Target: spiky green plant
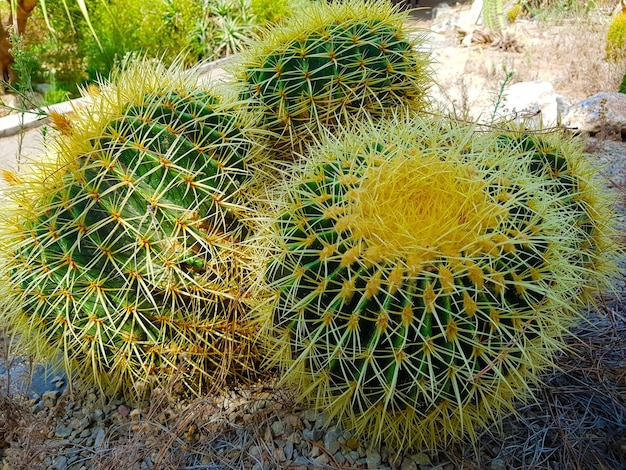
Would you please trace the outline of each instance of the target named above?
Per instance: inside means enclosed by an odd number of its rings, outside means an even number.
[[[598,170],[584,153],[584,142],[576,137],[567,137],[558,132],[540,132],[528,133],[522,130],[511,129],[510,133],[502,133],[493,142],[500,151],[517,154],[521,153],[530,155],[530,173],[548,180],[547,190],[557,197],[555,203],[571,216],[577,232],[580,236],[570,237],[576,249],[575,257],[571,262],[589,270],[589,280],[598,279],[595,273],[612,269],[613,261],[606,256],[614,251],[614,236],[607,237],[606,229],[612,226],[611,218],[614,216],[610,208],[614,201],[605,191],[599,190],[606,182],[600,176]],[[601,286],[585,283],[581,283],[581,295],[588,300],[592,300],[587,294],[593,295]]]
[[[170,69],[143,60],[120,73],[70,119],[56,118],[61,133],[47,159],[30,163],[23,174],[4,173],[11,185],[5,195],[10,201],[1,214],[0,233],[2,290],[0,322],[11,327],[24,345],[40,359],[61,357],[68,374],[111,393],[120,392],[137,401],[175,376],[192,392],[200,392],[205,386],[219,386],[228,378],[249,374],[255,360],[251,339],[254,333],[243,318],[253,281],[252,251],[243,244],[247,229],[239,219],[246,209],[236,202],[242,181],[247,178],[246,162],[252,149],[247,122],[213,91],[199,84],[197,76],[184,73],[177,64]]]
[[[622,10],[612,20],[607,34],[606,47],[607,59],[614,62],[624,59],[626,56],[626,4],[622,1]]]
[[[417,49],[424,43],[420,33],[407,28],[408,13],[402,12],[388,1],[349,0],[344,2],[310,2],[302,11],[264,33],[262,40],[251,44],[233,70],[242,97],[253,99],[253,109],[262,115],[265,127],[279,135],[273,149],[290,156],[293,151],[302,152],[318,132],[320,126],[331,127],[339,123],[351,122],[365,116],[377,118],[400,106],[423,108],[427,89],[430,85],[429,53]]]
[[[558,179],[537,170],[535,154],[493,145],[501,137],[497,132],[477,133],[472,127],[443,124],[424,118],[398,118],[378,125],[367,124],[336,137],[329,137],[308,153],[308,161],[292,175],[292,182],[275,196],[277,219],[272,223],[274,256],[266,274],[276,293],[273,318],[264,318],[271,339],[269,364],[279,366],[285,383],[296,384],[302,398],[374,444],[383,440],[392,448],[437,447],[467,435],[475,436],[477,428],[513,409],[517,400],[525,399],[541,373],[553,366],[552,357],[563,347],[562,336],[576,319],[581,286],[592,286],[606,278],[606,271],[599,272],[579,261],[578,248],[588,237],[587,223],[593,224],[597,240],[610,232],[608,207],[597,207],[606,214],[585,211],[594,218],[579,226],[580,211],[572,213],[564,206]]]

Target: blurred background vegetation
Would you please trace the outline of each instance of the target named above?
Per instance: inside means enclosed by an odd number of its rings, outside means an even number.
[[[19,88],[24,88],[24,80],[44,92],[44,99],[49,104],[77,96],[79,87],[109,73],[129,55],[138,54],[161,58],[167,64],[183,54],[188,65],[204,60],[212,60],[228,56],[241,50],[247,39],[255,36],[269,23],[278,21],[311,0],[84,0],[95,35],[91,31],[77,1],[48,0],[44,8],[34,8],[28,19],[28,25],[21,38],[12,37],[13,68]],[[0,18],[10,18],[9,2],[0,2]]]

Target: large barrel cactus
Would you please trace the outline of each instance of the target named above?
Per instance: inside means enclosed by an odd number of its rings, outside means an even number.
[[[539,170],[536,153],[499,146],[500,132],[477,133],[471,126],[450,125],[423,118],[399,118],[376,125],[369,124],[326,140],[312,149],[304,166],[294,171],[293,180],[275,197],[277,217],[272,226],[274,255],[266,274],[276,293],[273,318],[265,323],[273,339],[269,362],[280,367],[284,380],[301,390],[301,398],[374,443],[384,440],[392,448],[437,447],[466,435],[474,436],[477,428],[513,409],[516,400],[526,398],[539,374],[552,366],[552,357],[562,346],[562,336],[578,317],[581,288],[604,282],[607,275],[579,256],[580,247],[588,242],[590,229],[596,241],[610,233],[610,210],[605,206],[568,211],[560,185],[565,181]],[[588,216],[581,225],[581,212]]]
[[[293,151],[302,152],[318,133],[320,126],[331,127],[339,123],[353,122],[361,117],[379,118],[400,106],[405,107],[420,108],[424,106],[426,92],[430,85],[429,54],[418,48],[423,42],[422,34],[407,28],[408,13],[401,11],[389,1],[348,0],[343,2],[310,2],[302,12],[266,32],[262,40],[251,44],[234,68],[237,84],[243,97],[252,99],[251,109],[261,114],[264,127],[278,135],[273,149],[284,157],[290,157]]]
[[[253,150],[247,122],[215,93],[198,83],[198,78],[175,66],[171,69],[141,61],[103,85],[99,95],[90,97],[93,102],[75,111],[71,119],[58,120],[62,133],[53,143],[50,158],[28,164],[21,174],[4,174],[11,184],[5,195],[9,201],[1,216],[2,277],[1,322],[9,326],[38,358],[61,358],[68,374],[112,393],[120,391],[137,401],[174,376],[192,392],[219,385],[229,378],[248,375],[254,367],[253,331],[243,318],[253,287],[254,267],[252,250],[242,243],[248,229],[239,219],[246,209],[238,203],[238,194],[247,177],[247,160]]]

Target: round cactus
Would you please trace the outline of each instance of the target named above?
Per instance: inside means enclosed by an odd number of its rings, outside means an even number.
[[[106,392],[123,392],[128,398],[139,400],[175,375],[193,392],[249,373],[256,359],[252,347],[253,331],[243,318],[254,275],[251,249],[241,243],[248,229],[239,219],[245,209],[238,202],[239,187],[246,176],[246,161],[252,150],[246,122],[236,112],[221,104],[219,95],[199,85],[197,78],[175,66],[171,69],[141,61],[104,86],[91,104],[76,110],[70,120],[59,121],[62,134],[55,140],[50,158],[28,164],[23,174],[4,174],[11,184],[6,194],[10,202],[1,216],[2,261],[0,271],[3,281],[1,322],[13,328],[24,344],[40,358],[61,357],[69,375],[100,386]]]
[[[576,224],[580,214],[563,210],[561,193],[551,190],[561,182],[536,171],[536,161],[530,152],[516,152],[494,146],[498,133],[478,134],[470,127],[447,127],[427,119],[399,118],[327,138],[309,152],[309,158],[277,199],[277,218],[273,223],[273,258],[266,275],[276,293],[273,318],[265,321],[272,338],[269,363],[281,369],[284,382],[295,384],[304,399],[374,443],[384,440],[391,448],[436,447],[466,435],[473,436],[478,427],[512,409],[515,400],[526,398],[539,374],[552,366],[552,357],[562,346],[561,337],[577,317],[579,287],[606,276],[578,263],[578,245],[588,238],[587,227]]]
[[[623,4],[623,9],[612,20],[607,34],[606,47],[607,59],[611,61],[616,62],[626,57],[626,8]]]
[[[273,148],[288,157],[294,152],[301,152],[318,132],[320,126],[331,127],[339,123],[353,121],[364,115],[377,118],[400,106],[419,108],[424,106],[425,94],[430,85],[429,54],[417,48],[424,42],[419,33],[406,29],[408,13],[402,12],[388,1],[349,0],[344,2],[311,2],[305,10],[266,32],[263,40],[251,45],[233,70],[241,95],[252,100],[252,108],[261,114],[266,128],[278,135]]]

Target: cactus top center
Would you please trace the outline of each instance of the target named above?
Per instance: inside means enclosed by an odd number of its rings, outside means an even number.
[[[347,210],[344,217],[338,220],[339,229],[345,228],[351,230],[353,237],[363,240],[374,251],[404,258],[408,260],[416,258],[426,260],[441,256],[459,256],[478,247],[489,229],[496,227],[507,211],[489,196],[486,183],[477,169],[465,162],[443,160],[437,156],[421,155],[417,157],[409,156],[392,159],[366,169],[361,184],[347,193]]]

